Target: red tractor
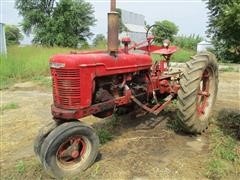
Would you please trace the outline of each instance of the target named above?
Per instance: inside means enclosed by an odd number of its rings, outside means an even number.
[[[132,40],[127,37],[122,39],[123,47],[119,47],[118,31],[119,21],[119,16],[116,10],[116,0],[111,0],[111,11],[108,15],[108,51],[103,51],[67,54],[61,54],[53,56],[50,60],[50,65],[53,84],[53,96],[54,102],[51,108],[54,121],[45,127],[41,129],[35,141],[34,150],[47,172],[56,177],[64,177],[73,175],[85,170],[94,163],[98,153],[99,139],[93,128],[81,121],[81,118],[91,115],[102,118],[112,115],[116,111],[122,108],[132,111],[138,109],[151,113],[157,116],[166,106],[176,99],[178,108],[178,116],[182,126],[190,133],[201,133],[208,127],[209,120],[216,98],[218,83],[218,66],[214,55],[208,52],[198,54],[188,61],[184,70],[175,72],[169,71],[169,63],[171,55],[177,50],[168,40],[164,41],[163,46],[153,45],[154,37],[147,34],[147,38],[145,42],[130,46]],[[151,53],[161,54],[164,59],[154,62],[151,58]],[[135,49],[144,53],[134,53]]]

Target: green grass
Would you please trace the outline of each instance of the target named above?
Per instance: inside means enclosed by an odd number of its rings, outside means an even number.
[[[206,169],[206,176],[211,179],[217,179],[224,178],[226,179],[238,177],[240,173],[240,155],[238,151],[240,144],[238,140],[239,136],[240,128],[240,113],[236,112],[226,111],[225,110],[220,112],[216,120],[210,128],[209,135],[210,147],[210,157],[207,162]]]
[[[221,70],[224,72],[234,72],[236,70],[232,67],[228,66],[228,67]]]
[[[31,79],[34,81],[35,81],[40,85],[45,86],[43,87],[48,87],[48,88],[52,86],[52,81],[51,77],[41,76],[35,76]]]
[[[178,49],[178,50],[174,55],[173,53],[172,60],[174,62],[185,62],[190,60],[191,56],[194,56],[197,52],[192,50],[186,49]]]
[[[18,104],[14,102],[12,102],[2,105],[1,110],[2,111],[13,109],[15,109],[19,108],[19,105]]]
[[[22,161],[18,161],[16,165],[16,170],[19,174],[23,174],[25,172],[26,166],[25,168],[25,163],[21,160]]]
[[[49,75],[49,69],[48,62],[51,56],[58,53],[66,53],[71,51],[71,49],[65,48],[51,48],[36,46],[31,46],[21,47],[15,46],[12,46],[8,47],[8,52],[7,56],[1,56],[0,63],[0,72],[1,82],[0,89],[2,89],[6,87],[10,84],[12,84],[18,81],[23,81],[32,79],[34,77],[39,77]]]
[[[211,158],[208,163],[207,168],[207,172],[206,174],[208,178],[213,179],[219,179],[223,177],[225,173],[226,170],[225,167],[224,163],[220,160],[219,159]]]
[[[185,62],[189,60],[190,60],[191,56],[193,56],[198,52],[196,52],[192,50],[187,49],[183,49],[179,48],[177,51],[177,52],[174,53],[171,58],[171,62]],[[154,61],[163,59],[164,58],[159,55],[153,54],[152,57]]]

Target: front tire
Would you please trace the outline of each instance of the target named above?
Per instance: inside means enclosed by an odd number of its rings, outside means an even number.
[[[52,130],[58,126],[58,123],[54,121],[51,121],[51,122],[44,126],[39,130],[38,134],[35,139],[34,142],[34,152],[37,157],[40,160],[38,161],[42,161],[40,159],[40,151],[43,143],[45,139]]]
[[[195,55],[191,60],[186,63],[186,67],[183,72],[183,76],[180,81],[180,88],[178,92],[178,115],[180,123],[183,127],[183,129],[189,133],[195,134],[204,132],[208,126],[213,107],[215,103],[218,89],[218,67],[216,59],[214,55],[208,52],[202,53]]]
[[[85,124],[78,122],[69,122],[61,124],[57,127],[47,136],[42,145],[41,152],[41,160],[44,167],[47,172],[51,175],[58,178],[71,176],[81,172],[85,170],[94,163],[98,153],[99,139],[93,128]]]

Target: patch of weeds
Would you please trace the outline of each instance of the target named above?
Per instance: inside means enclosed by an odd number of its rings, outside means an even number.
[[[100,167],[99,164],[96,164],[96,168],[92,171],[91,176],[92,177],[96,177],[99,172]]]
[[[219,179],[223,176],[225,172],[224,171],[225,167],[223,162],[221,160],[217,159],[211,159],[208,163],[206,176],[211,179]]]
[[[24,173],[26,168],[24,163],[21,159],[21,161],[18,161],[17,165],[16,163],[16,169],[19,174],[23,174]]]
[[[231,178],[240,176],[237,170],[240,166],[240,156],[237,151],[238,147],[240,147],[240,143],[237,141],[240,121],[240,112],[228,111],[222,110],[219,114],[217,118],[216,116],[216,121],[210,127],[209,134],[209,141],[210,143],[209,148],[211,152],[209,161],[207,162],[206,171],[207,171],[206,176],[211,179],[217,179],[224,178],[228,179],[228,174]]]
[[[114,112],[111,119],[112,120],[108,122],[107,126],[111,129],[115,128],[116,127],[120,124],[120,119],[119,119],[117,114],[115,113]]]
[[[19,105],[18,104],[14,102],[9,102],[11,103],[8,103],[4,105],[1,107],[1,111],[10,110],[11,109],[15,109],[19,108]]]
[[[177,99],[173,99],[175,100],[172,100],[172,104],[176,107],[177,105],[177,101],[178,103]]]
[[[175,118],[170,118],[170,119],[167,123],[167,128],[171,129],[172,130],[177,133],[181,132],[185,132],[184,131],[183,127],[180,121],[177,117],[173,117]]]
[[[101,145],[102,144],[108,143],[107,142],[112,140],[113,136],[112,135],[108,130],[104,129],[100,129],[99,131],[98,129],[98,134],[100,141]]]
[[[11,87],[14,83],[13,79],[9,78],[1,78],[0,81],[0,90],[9,89],[7,88]]]
[[[223,72],[234,72],[236,70],[232,67],[228,66],[228,67],[222,69]]]
[[[236,161],[238,157],[235,151],[236,143],[236,141],[234,139],[230,137],[227,137],[221,140],[224,141],[218,146],[216,148],[214,153],[219,157],[220,157],[225,160],[230,161]]]
[[[51,87],[52,85],[52,81],[50,77],[41,76],[37,76],[32,79],[32,80],[37,82],[41,85],[45,86],[46,87]]]

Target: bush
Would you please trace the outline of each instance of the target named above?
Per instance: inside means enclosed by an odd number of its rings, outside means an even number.
[[[18,27],[14,25],[6,25],[5,27],[6,43],[8,45],[13,45],[20,44],[20,40],[24,39],[23,38],[23,36],[20,31]]]
[[[186,36],[179,36],[175,37],[174,44],[179,47],[188,49],[195,50],[197,49],[197,44],[202,41],[203,41],[203,38],[198,35],[192,34],[194,35]]]

